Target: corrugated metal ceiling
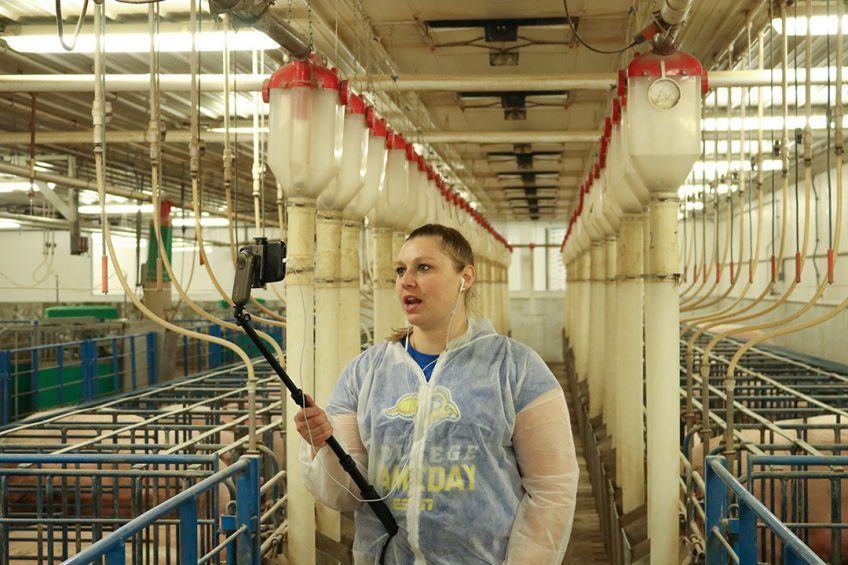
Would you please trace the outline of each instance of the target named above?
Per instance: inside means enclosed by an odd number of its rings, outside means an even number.
[[[320,51],[349,73],[410,75],[439,74],[447,77],[608,73],[622,66],[630,55],[595,54],[577,42],[570,28],[561,22],[519,28],[517,42],[485,43],[483,26],[467,26],[455,29],[427,25],[434,21],[565,17],[563,0],[433,0],[418,2],[391,0],[310,0],[309,7],[300,0],[280,0],[272,9],[288,18],[305,36],[313,36]],[[471,192],[491,219],[566,219],[577,188],[595,149],[595,143],[534,143],[518,150],[543,154],[520,167],[516,159],[502,154],[516,152],[514,144],[453,143],[435,145],[432,149],[451,167],[449,172]],[[529,95],[525,100],[526,116],[519,120],[506,119],[501,96],[468,97],[456,92],[389,92],[374,98],[393,126],[415,139],[416,131],[526,131],[598,130],[610,104],[609,92],[575,91],[547,97]],[[649,0],[568,0],[572,17],[579,18],[578,31],[586,42],[605,51],[625,46],[657,6]],[[679,37],[682,48],[710,63],[744,27],[746,14],[762,0],[696,1],[689,20]],[[90,94],[42,94],[35,97],[38,129],[58,131],[85,131],[90,129]],[[91,73],[92,59],[87,54],[23,55],[0,46],[0,74],[59,73]],[[146,128],[148,100],[145,93],[110,94],[114,114],[109,128],[137,130]],[[54,23],[54,0],[4,0],[0,5],[0,23]],[[124,173],[115,175],[115,182],[145,183],[147,148],[138,143],[112,147],[110,162]],[[0,94],[0,130],[24,132],[29,128],[32,96],[23,93]],[[165,190],[178,198],[186,179],[187,145],[166,144]],[[163,95],[163,119],[169,129],[186,129],[190,114],[188,95],[172,93]],[[209,143],[205,159],[207,197],[210,202],[222,202],[220,147]],[[520,197],[521,173],[537,172],[533,182],[555,197],[534,213]],[[36,148],[39,155],[75,155],[82,175],[90,169],[91,146],[46,145]],[[109,73],[146,73],[147,55],[109,55]],[[112,20],[144,19],[149,7],[106,0],[107,16]],[[222,96],[203,95],[201,117],[206,127],[220,125]],[[250,191],[250,145],[243,144],[240,152],[238,192],[246,201]],[[189,0],[164,0],[158,6],[165,20],[188,21]],[[162,56],[163,73],[188,73],[187,55]],[[67,29],[80,13],[84,0],[62,0]],[[519,53],[515,66],[490,66],[490,52]],[[202,59],[204,73],[221,73],[221,55],[206,53]],[[0,156],[7,159],[28,155],[26,144],[0,146]],[[250,73],[250,53],[238,53],[234,65],[238,72]],[[66,161],[44,159],[60,171],[67,167]],[[270,174],[265,186],[271,195],[275,189]],[[268,197],[269,215],[274,197]]]

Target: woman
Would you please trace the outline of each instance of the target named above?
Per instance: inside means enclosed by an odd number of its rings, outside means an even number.
[[[317,499],[338,510],[355,510],[356,536],[353,550],[356,563],[376,563],[387,534],[324,442],[332,434],[344,445],[393,512],[401,531],[389,542],[385,564],[437,563],[442,564],[542,563],[561,564],[569,538],[575,506],[578,472],[567,409],[561,387],[538,355],[526,346],[495,333],[489,321],[468,319],[466,303],[476,277],[471,247],[458,231],[439,225],[425,225],[413,231],[399,251],[396,290],[409,326],[356,357],[343,372],[325,411],[313,406],[295,414],[296,428],[306,441],[302,454],[307,486]]]

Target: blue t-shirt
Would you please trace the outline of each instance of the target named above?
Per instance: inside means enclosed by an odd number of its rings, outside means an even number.
[[[429,381],[437,360],[440,354],[431,355],[420,352],[413,348],[411,344],[407,344],[405,340],[403,345],[413,359],[421,368],[427,381]]]

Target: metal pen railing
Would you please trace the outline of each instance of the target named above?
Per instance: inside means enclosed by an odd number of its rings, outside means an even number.
[[[186,376],[217,368],[237,361],[232,351],[227,350],[216,344],[189,339],[185,336],[179,336],[176,357],[178,368],[178,374]],[[219,325],[202,320],[180,320],[176,323],[194,331],[225,339],[236,344],[247,352],[250,357],[257,357],[261,355],[254,344],[241,332],[223,328]],[[257,330],[266,332],[280,344],[284,345],[284,331],[281,327],[268,324],[256,323]]]
[[[156,383],[156,335],[152,332],[34,346],[0,351],[0,426],[35,412],[49,408],[87,401],[124,390],[136,388],[140,384]],[[142,383],[142,377],[146,377],[146,383]]]
[[[134,548],[140,536],[175,512],[178,516],[177,524],[178,540],[176,553],[181,564],[217,562],[221,552],[225,551],[230,562],[259,565],[260,538],[258,528],[260,517],[259,497],[260,493],[259,457],[247,454],[234,463],[184,490],[119,527],[111,534],[104,537],[65,561],[65,565],[86,565],[104,558],[107,565],[122,565],[126,563],[127,544]],[[231,479],[235,480],[235,499],[236,511],[234,515],[225,516],[222,522],[230,525],[232,531],[226,532],[223,539],[214,539],[215,546],[199,549],[200,537],[198,533],[199,516],[198,501],[206,493],[212,491]],[[178,459],[186,456],[169,456],[165,459]]]
[[[249,415],[244,367],[231,366],[126,392],[73,409],[66,409],[0,428],[0,448],[3,454],[29,458],[32,454],[105,455],[125,461],[138,454],[145,462],[162,455],[188,455],[210,461],[201,467],[170,469],[129,465],[92,464],[45,469],[3,468],[5,462],[0,459],[0,565],[60,562],[158,503],[170,498],[222,467],[247,456]],[[259,473],[262,479],[259,533],[263,557],[270,558],[282,553],[287,532],[283,413],[285,402],[277,379],[263,363],[258,365],[258,397],[255,415],[259,444]],[[127,542],[126,563],[177,563],[178,520],[166,518],[141,536]],[[199,562],[207,555],[211,563],[223,563],[221,530],[234,531],[235,515],[224,516],[211,510],[197,520],[203,541],[198,548]],[[234,498],[221,492],[214,497],[224,501]],[[214,527],[212,515],[220,517],[220,525]],[[29,477],[23,483],[10,477]],[[16,508],[2,507],[15,500]],[[14,557],[31,552],[33,557]],[[37,517],[39,499],[42,511]]]
[[[726,460],[721,456],[708,456],[706,471],[706,565],[722,565],[733,562],[742,565],[756,565],[759,561],[759,548],[757,542],[758,520],[780,541],[783,563],[789,565],[822,565],[826,563],[726,469]],[[776,464],[796,457],[750,457],[749,468],[753,463]],[[828,460],[835,464],[848,463],[848,457],[818,458],[816,464],[823,464],[821,460]],[[772,555],[773,562],[777,562],[776,556]]]

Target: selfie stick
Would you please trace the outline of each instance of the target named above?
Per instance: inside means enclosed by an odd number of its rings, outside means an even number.
[[[236,321],[259,350],[290,392],[292,398],[297,405],[303,407],[311,406],[301,389],[297,387],[271,352],[259,337],[250,323],[250,314],[245,311],[244,307],[249,299],[251,288],[264,288],[265,284],[282,280],[285,274],[285,243],[278,241],[268,242],[267,238],[255,238],[256,243],[240,249],[237,260],[233,294]],[[398,526],[391,512],[374,488],[359,471],[352,457],[345,451],[334,437],[330,436],[326,442],[338,459],[341,466],[359,488],[363,497],[389,534],[389,538],[384,545],[381,557],[381,563],[389,540],[398,532]]]

